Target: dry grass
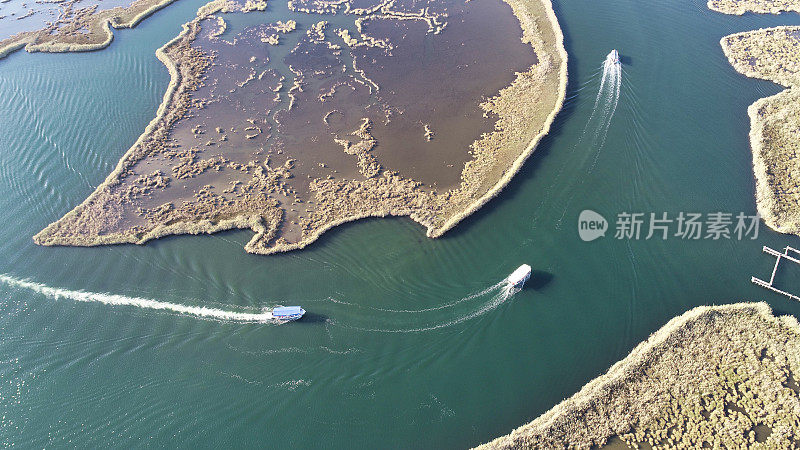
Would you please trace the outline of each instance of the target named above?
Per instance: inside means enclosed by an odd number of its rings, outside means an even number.
[[[62,3],[62,12],[59,19],[39,30],[20,33],[0,41],[0,59],[21,48],[31,52],[66,52],[98,50],[107,47],[113,39],[112,27],[117,29],[134,27],[142,20],[176,0],[136,0],[126,8],[118,7],[97,12],[97,7],[85,7],[73,9],[74,0],[69,0]]]
[[[776,14],[785,11],[800,11],[800,1],[796,0],[709,0],[707,4],[709,9],[727,14],[742,15],[747,12]]]
[[[169,130],[191,107],[192,93],[203,81],[207,68],[215,63],[213,54],[205,54],[192,46],[204,19],[219,11],[262,9],[265,3],[248,2],[244,7],[231,1],[217,0],[201,8],[196,19],[186,24],[181,35],[156,52],[171,73],[171,83],[156,117],[119,163],[118,167],[86,201],[33,237],[35,242],[42,245],[97,245],[113,243],[139,243],[168,234],[208,233],[231,228],[251,228],[257,233],[246,247],[247,251],[265,254],[305,247],[332,226],[366,217],[408,216],[427,227],[429,236],[439,236],[498,193],[518,170],[550,126],[563,101],[566,87],[566,57],[561,33],[549,0],[507,0],[521,24],[523,42],[532,46],[539,61],[528,70],[518,74],[513,83],[480,105],[487,114],[497,115],[495,130],[484,135],[471,146],[473,159],[465,164],[460,187],[438,195],[423,188],[422,184],[381,166],[370,150],[377,144],[369,133],[369,122],[350,135],[338,138],[345,152],[356,157],[363,180],[316,178],[309,181],[308,187],[314,206],[298,219],[286,218],[289,213],[269,195],[281,189],[282,179],[292,178],[291,171],[271,168],[267,163],[258,171],[249,165],[234,168],[254,177],[255,182],[239,184],[219,195],[210,187],[182,204],[163,203],[156,207],[139,208],[137,220],[143,224],[131,225],[126,212],[142,198],[150,198],[155,190],[146,183],[130,184],[133,166],[147,158],[169,156],[176,152],[168,142]],[[226,158],[197,159],[192,155],[175,155],[178,165],[164,172],[176,181],[232,165]],[[433,35],[447,24],[434,16],[380,10],[398,20],[425,20]],[[296,233],[289,242],[279,230],[290,221]],[[284,197],[296,194],[281,192]],[[198,135],[205,131],[193,130]]]
[[[715,448],[788,448],[795,445],[800,427],[800,390],[794,378],[800,368],[800,324],[791,316],[774,317],[766,303],[741,303],[732,305],[696,308],[672,320],[638,346],[624,359],[612,366],[607,373],[590,382],[575,395],[559,404],[530,423],[479,448],[588,448],[605,445],[610,438],[619,436],[629,445],[647,444],[661,448],[697,448],[708,446]]]
[[[523,31],[522,41],[532,46],[538,59],[538,63],[525,72],[519,73],[513,83],[480,106],[488,113],[498,114],[498,121],[493,132],[486,135],[472,145],[474,158],[467,163],[462,173],[462,182],[459,188],[445,194],[440,200],[443,211],[430,220],[427,233],[430,238],[440,236],[476,211],[499,193],[519,170],[547,132],[563,104],[567,82],[567,54],[563,44],[563,35],[559,26],[550,0],[506,0],[521,23]],[[546,22],[536,19],[546,17]]]
[[[777,27],[734,34],[723,38],[721,42],[724,53],[736,70],[749,77],[769,80],[790,88],[773,96],[758,100],[748,108],[751,124],[750,138],[753,155],[754,172],[756,180],[756,199],[758,210],[768,226],[780,232],[800,234],[800,127],[800,27]]]

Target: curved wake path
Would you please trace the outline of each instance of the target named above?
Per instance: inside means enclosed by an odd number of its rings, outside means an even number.
[[[504,280],[482,291],[465,297],[456,301],[438,307],[419,310],[390,310],[375,308],[369,308],[387,312],[400,313],[415,313],[440,310],[490,293],[494,293],[489,301],[483,304],[476,310],[449,321],[428,326],[408,329],[403,328],[399,329],[364,328],[334,323],[333,324],[360,331],[387,333],[415,333],[435,330],[450,327],[478,317],[494,310],[505,302],[514,295],[517,291],[506,285]]]
[[[380,308],[360,305],[330,298],[331,302],[368,309],[376,311],[395,313],[410,313],[412,314],[436,311],[452,307],[459,304],[485,295],[497,289],[506,283],[504,280],[481,291],[474,293],[452,302],[439,306],[415,310],[400,310]]]
[[[595,154],[594,160],[588,172],[593,170],[606,139],[610,125],[618,104],[621,90],[622,72],[621,64],[615,62],[610,52],[603,64],[602,78],[593,109],[577,145],[581,145],[588,134],[591,138],[588,148]]]
[[[611,51],[603,62],[601,81],[591,114],[573,150],[585,144],[588,150],[587,155],[594,155],[591,163],[585,174],[592,173],[598,161],[601,152],[605,144],[610,126],[618,105],[621,92],[623,74],[621,64],[615,62]],[[572,193],[567,200],[561,217],[557,223],[556,228],[560,229],[561,223],[575,195],[576,188],[571,188]],[[582,185],[586,179],[582,178],[578,186]]]
[[[118,306],[132,306],[140,308],[166,311],[203,318],[227,321],[263,323],[276,322],[273,318],[272,313],[268,311],[260,313],[248,313],[229,311],[213,308],[184,305],[142,298],[103,293],[96,293],[55,288],[39,283],[15,278],[4,274],[0,274],[0,282],[12,287],[27,289],[54,299],[69,299],[81,302],[94,302]]]

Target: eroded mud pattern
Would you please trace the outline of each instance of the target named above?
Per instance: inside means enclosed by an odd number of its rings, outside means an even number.
[[[64,52],[97,50],[108,46],[113,38],[112,28],[130,28],[160,9],[176,0],[0,0],[0,59],[22,48],[30,52]]]
[[[408,215],[432,230],[495,186],[509,167],[549,125],[547,118],[559,107],[560,40],[548,25],[545,5],[508,4],[497,0],[445,1],[292,1],[287,4],[213,2],[203,7],[176,40],[164,47],[159,56],[172,69],[173,83],[158,116],[105,183],[86,202],[34,238],[40,244],[89,245],[118,242],[141,242],[167,234],[209,232],[231,228],[251,228],[258,233],[246,250],[265,254],[304,246],[333,225],[366,216]],[[531,18],[538,17],[538,26],[550,31],[543,40]]]
[[[133,1],[129,0],[5,0],[0,2],[0,42],[18,33],[38,30],[53,25],[64,25],[70,18],[81,17],[98,12],[118,7],[126,7]],[[87,34],[90,30],[85,22],[82,26],[75,28],[74,33]]]

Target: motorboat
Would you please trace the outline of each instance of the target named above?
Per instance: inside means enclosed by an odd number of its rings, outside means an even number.
[[[278,306],[280,307],[275,307],[272,311],[273,318],[279,320],[288,322],[300,319],[304,315],[306,311],[299,306]]]
[[[620,60],[620,56],[617,50],[613,49],[608,56],[608,59],[612,61],[613,64],[617,64],[617,65],[621,64]]]
[[[518,290],[522,288],[524,284],[530,277],[532,272],[532,268],[528,264],[524,264],[520,266],[506,278],[506,282],[508,286]]]

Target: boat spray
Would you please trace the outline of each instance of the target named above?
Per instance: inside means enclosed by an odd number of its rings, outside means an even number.
[[[279,322],[273,319],[271,311],[266,311],[259,313],[245,313],[205,307],[184,305],[143,298],[104,293],[97,293],[56,288],[31,281],[16,278],[0,273],[0,282],[12,287],[27,289],[57,300],[62,299],[69,299],[74,301],[102,303],[108,305],[137,307],[145,309],[158,310],[209,319],[225,321],[264,323]]]

